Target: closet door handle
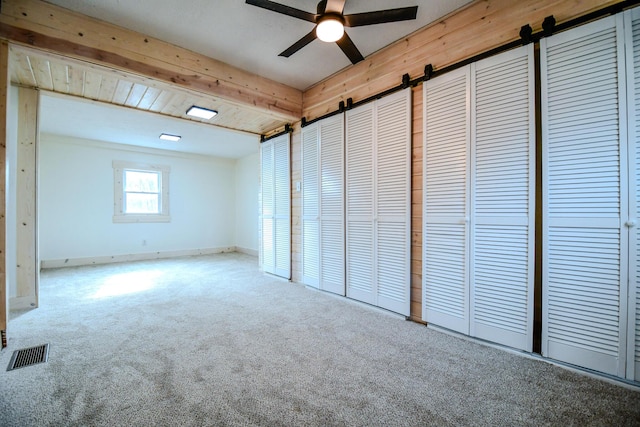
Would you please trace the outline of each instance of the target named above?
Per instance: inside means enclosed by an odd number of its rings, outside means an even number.
[[[636,221],[635,219],[631,219],[625,222],[625,226],[629,228],[632,228],[636,226]]]

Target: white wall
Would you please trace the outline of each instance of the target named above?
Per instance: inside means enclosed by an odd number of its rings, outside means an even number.
[[[259,244],[258,237],[258,218],[259,209],[258,204],[260,167],[259,158],[259,152],[237,160],[236,167],[236,184],[235,188],[236,196],[236,222],[235,239],[238,250],[256,255],[257,257]]]
[[[5,268],[8,287],[8,298],[14,298],[17,294],[16,272],[17,228],[16,219],[17,215],[16,206],[16,187],[17,175],[16,171],[17,163],[17,138],[19,101],[18,94],[18,88],[14,86],[10,86],[8,96],[9,96],[7,120],[7,125],[6,156],[7,161],[6,180],[6,213],[5,217],[6,223],[6,249]]]
[[[168,252],[231,247],[235,247],[236,213],[236,160],[225,159],[153,150],[45,134],[40,135],[39,163],[39,231],[40,257],[42,261],[161,252]],[[113,223],[113,160],[170,165],[170,223]]]

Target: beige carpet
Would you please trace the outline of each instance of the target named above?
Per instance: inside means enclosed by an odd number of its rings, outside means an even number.
[[[640,392],[635,390],[439,332],[386,313],[260,273],[256,258],[237,253],[211,256],[43,271],[41,282],[41,308],[18,315],[10,321],[9,348],[0,353],[0,426],[371,426],[480,425],[495,426],[640,425]],[[47,363],[5,372],[13,350],[50,342],[50,355]]]

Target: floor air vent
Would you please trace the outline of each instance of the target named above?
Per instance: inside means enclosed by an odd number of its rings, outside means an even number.
[[[41,363],[47,362],[49,349],[49,344],[43,344],[43,345],[14,351],[7,369],[9,371],[16,369]]]

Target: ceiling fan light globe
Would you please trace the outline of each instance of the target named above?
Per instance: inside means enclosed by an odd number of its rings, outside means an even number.
[[[320,21],[316,28],[316,34],[318,38],[322,41],[327,42],[335,42],[339,40],[344,34],[344,26],[342,22],[338,19],[333,17],[329,17]]]

